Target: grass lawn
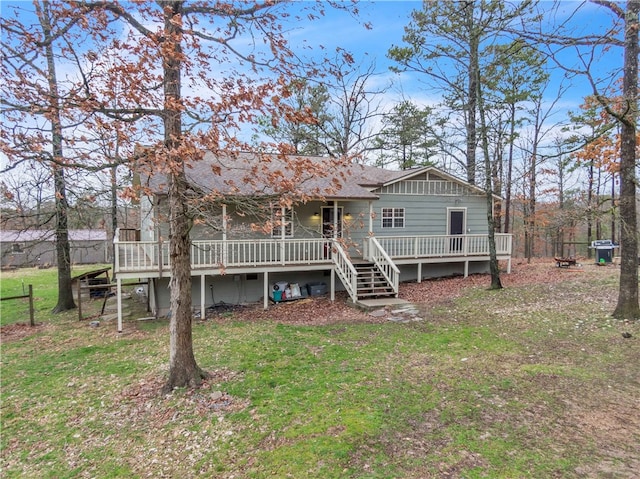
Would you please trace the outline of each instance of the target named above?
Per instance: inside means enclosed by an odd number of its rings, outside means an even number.
[[[51,317],[50,313],[57,303],[57,269],[53,267],[48,269],[26,268],[0,272],[0,297],[7,297],[28,295],[28,286],[32,284],[35,313],[34,318],[36,323],[49,323],[57,319]],[[29,322],[29,301],[27,297],[23,299],[0,301],[0,325],[5,326],[11,324]],[[109,265],[81,265],[73,267],[72,276],[99,269]]]
[[[53,317],[47,313],[55,303],[55,282],[46,277],[52,270],[2,273],[2,296],[21,285],[20,275],[29,277],[40,300],[36,320],[40,326],[15,334],[11,326],[25,318],[2,304],[1,411],[0,465],[3,478],[117,478],[122,477],[289,478],[633,478],[640,472],[640,324],[614,320],[608,315],[615,307],[618,269],[586,265],[582,270],[561,272],[550,262],[537,265],[516,265],[513,278],[524,277],[519,283],[504,276],[505,290],[487,292],[488,278],[468,279],[459,294],[448,296],[453,279],[410,285],[426,299],[416,302],[423,320],[402,323],[384,319],[322,321],[323,308],[310,301],[304,322],[278,316],[278,307],[266,314],[227,313],[214,320],[194,322],[194,346],[199,365],[211,372],[213,378],[197,391],[178,390],[168,396],[159,395],[168,364],[168,321],[127,319],[124,332],[118,335],[112,322],[92,327],[73,312]]]

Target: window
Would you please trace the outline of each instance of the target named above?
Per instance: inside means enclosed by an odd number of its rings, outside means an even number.
[[[271,220],[273,224],[272,232],[271,236],[275,238],[282,236],[282,227],[284,226],[285,237],[293,237],[293,208],[284,208],[284,218],[282,215],[282,209],[278,207],[272,209],[272,216]]]
[[[382,228],[404,228],[405,224],[405,208],[382,208]]]
[[[24,253],[24,251],[23,244],[19,243],[13,243],[11,248],[11,252],[15,254],[20,254]]]

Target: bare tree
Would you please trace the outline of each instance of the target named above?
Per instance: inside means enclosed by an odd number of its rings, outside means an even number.
[[[12,166],[31,161],[35,161],[49,165],[52,173],[54,190],[56,251],[58,272],[58,300],[53,312],[60,312],[75,308],[71,285],[71,261],[68,228],[69,205],[67,191],[65,145],[65,131],[76,118],[70,116],[66,106],[74,94],[74,85],[68,85],[68,78],[60,79],[58,73],[60,57],[69,59],[73,58],[72,45],[75,40],[72,33],[80,19],[66,17],[63,9],[47,0],[37,0],[33,3],[36,23],[32,25],[22,24],[12,16],[2,16],[0,26],[4,32],[2,72],[5,80],[6,91],[2,98],[2,112],[5,120],[0,131],[2,152],[12,161]]]
[[[115,29],[94,33],[95,40],[109,43],[109,51],[118,51],[102,82],[88,82],[86,88],[93,92],[94,103],[91,108],[105,116],[134,124],[156,142],[138,150],[137,169],[151,176],[163,175],[167,188],[168,202],[171,308],[169,374],[164,390],[169,391],[176,387],[197,387],[208,374],[198,366],[193,352],[190,247],[190,231],[196,216],[206,208],[205,202],[222,202],[226,199],[218,191],[204,194],[188,182],[186,171],[208,151],[221,161],[234,161],[241,150],[250,151],[254,145],[242,140],[243,128],[259,118],[273,118],[274,125],[287,116],[295,116],[302,122],[312,123],[312,118],[283,101],[291,95],[291,79],[320,73],[311,66],[302,64],[289,47],[279,22],[284,16],[284,3],[270,1],[250,3],[189,2],[175,0],[138,2],[134,5],[103,1],[81,3],[79,7],[124,28],[128,34],[123,40]],[[290,145],[264,145],[290,167],[294,177],[285,179],[270,171],[268,157],[246,173],[245,184],[252,185],[260,175],[273,187],[273,198],[283,207],[290,206],[296,197],[295,189],[300,175],[322,175],[327,165],[298,164],[286,154],[292,151]],[[122,95],[117,106],[113,104],[111,84],[116,77],[121,83]],[[213,65],[227,65],[231,57],[234,62],[226,72],[212,73]],[[265,44],[246,42],[250,38],[260,38]],[[211,175],[219,174],[220,168],[214,165]],[[311,4],[302,8],[313,9],[317,6]],[[162,132],[160,139],[153,130]]]
[[[638,42],[640,2],[633,0],[618,2],[603,0],[592,0],[593,3],[602,7],[602,12],[610,14],[612,21],[606,31],[586,34],[575,33],[563,18],[556,23],[549,11],[543,20],[551,24],[541,23],[539,30],[522,32],[527,38],[538,45],[557,65],[573,75],[579,75],[586,79],[591,87],[593,95],[620,126],[621,147],[620,152],[620,210],[621,232],[620,238],[621,252],[621,269],[618,302],[612,316],[617,318],[640,319],[640,306],[638,294],[638,235],[636,195],[637,191],[637,156],[638,80],[638,61],[639,49]],[[611,48],[622,49],[624,58],[619,69],[605,72],[598,77],[599,58],[603,55],[611,56]],[[623,86],[621,110],[612,100],[616,82],[621,79]],[[555,8],[560,8],[563,2],[555,2]],[[576,6],[578,14],[582,4]]]
[[[380,95],[384,93],[388,87],[374,87],[372,79],[376,74],[374,63],[366,66],[352,64],[350,57],[343,57],[333,61],[330,70],[335,81],[327,82],[327,89],[329,93],[327,104],[330,113],[326,121],[320,124],[325,140],[325,149],[328,154],[334,156],[348,155],[362,158],[364,154],[372,148],[372,143],[375,137],[375,132],[373,125],[374,120],[381,115]]]

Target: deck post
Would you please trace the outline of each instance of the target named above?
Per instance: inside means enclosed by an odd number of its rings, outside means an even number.
[[[157,241],[158,255],[159,277],[162,278],[163,276],[163,240],[161,236]]]
[[[332,268],[330,274],[330,299],[332,302],[335,301],[335,268]]]
[[[121,278],[117,278],[117,318],[118,316],[117,323],[117,329],[118,333],[121,333],[123,329],[122,306],[122,282]]]
[[[227,205],[223,203],[222,208],[222,228],[223,248],[222,261],[225,268],[228,263],[228,255],[227,232],[228,227],[227,220]]]
[[[280,234],[281,232],[280,243],[280,247],[281,263],[283,266],[286,264],[285,257],[285,251],[286,229],[287,226],[286,221],[286,210],[283,205],[281,208],[281,217],[280,219],[281,223],[281,227]]]
[[[469,262],[468,260],[464,262],[464,278],[467,278],[469,273]]]
[[[417,266],[417,283],[421,283],[422,277],[422,264],[420,261]]]
[[[114,273],[118,273],[119,271],[120,265],[119,254],[120,256],[119,239],[119,228],[117,228],[115,233],[114,236],[113,242],[114,246],[114,257],[113,259]]]
[[[205,289],[206,277],[203,273],[200,278],[200,297],[201,295],[200,302],[200,307],[201,305],[200,314],[200,319],[202,320],[206,320],[205,303]]]
[[[264,283],[263,287],[264,289],[263,294],[264,292],[264,298],[263,309],[266,310],[268,309],[269,292],[268,283],[268,274],[269,274],[266,270],[264,273]]]
[[[373,201],[369,200],[369,213],[368,232],[370,237],[373,233],[373,218],[374,214],[373,205]]]

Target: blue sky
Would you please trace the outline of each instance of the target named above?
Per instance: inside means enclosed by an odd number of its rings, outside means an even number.
[[[401,44],[405,26],[409,23],[411,11],[422,7],[422,1],[392,0],[381,1],[360,0],[358,7],[360,13],[356,20],[347,13],[326,7],[325,16],[313,22],[306,22],[293,26],[290,33],[293,40],[301,45],[305,42],[312,46],[323,45],[328,52],[340,47],[352,52],[357,62],[366,66],[374,61],[381,82],[383,78],[394,78],[395,86],[389,93],[389,98],[400,97],[401,93],[419,103],[430,102],[434,100],[430,91],[427,95],[424,84],[425,76],[408,72],[400,76],[390,72],[388,67],[393,64],[386,56],[388,49],[393,45]],[[606,9],[586,2],[581,8],[579,14],[572,18],[571,24],[578,32],[593,31],[602,31],[611,25],[611,16]],[[591,93],[587,83],[582,79],[576,79],[573,87],[567,91],[564,104],[577,106],[585,96]],[[611,51],[598,61],[607,69],[622,64],[622,49]],[[561,0],[559,14],[567,18],[582,1],[572,0]],[[19,4],[26,9],[33,8],[30,1],[24,0],[12,1],[0,0],[0,15],[10,4]],[[291,8],[297,10],[312,6],[313,2],[297,1]],[[550,1],[541,1],[541,8],[549,8],[554,4]],[[365,29],[363,23],[371,23],[372,29]],[[568,52],[567,57],[571,56],[572,52]]]
[[[386,56],[388,49],[393,45],[401,44],[405,26],[409,23],[411,10],[422,8],[422,2],[418,1],[363,1],[359,3],[360,22],[370,22],[374,28],[367,30],[347,14],[326,9],[326,17],[311,24],[305,24],[297,35],[304,37],[310,43],[322,44],[329,50],[338,47],[342,47],[354,53],[356,60],[366,63],[374,61],[379,72],[394,78],[398,83],[394,93],[399,94],[400,88],[408,97],[416,97],[418,102],[425,96],[424,77],[413,73],[403,74],[401,79],[389,72],[388,67],[392,63]],[[612,25],[612,15],[604,8],[593,4],[570,0],[563,0],[558,10],[558,19],[570,19],[570,25],[576,34],[605,31]],[[584,78],[576,78],[564,95],[562,104],[567,107],[577,108],[585,96],[591,94],[591,89]],[[613,49],[597,60],[597,64],[603,71],[622,66],[622,49]],[[568,61],[573,61],[574,51],[567,51],[563,56]],[[542,1],[540,7],[549,9],[552,5],[552,1]],[[554,72],[557,79],[563,76],[563,72]],[[573,15],[577,6],[581,6],[578,14]]]
[[[401,44],[405,26],[409,23],[411,10],[422,8],[422,1],[389,1],[361,1],[358,5],[361,14],[356,19],[344,12],[327,7],[325,16],[313,22],[308,22],[292,25],[290,34],[293,42],[300,45],[306,42],[312,46],[323,45],[326,52],[331,52],[338,48],[343,48],[352,52],[357,62],[366,66],[374,62],[378,73],[374,79],[382,85],[393,78],[394,85],[383,98],[382,103],[388,107],[404,97],[417,103],[433,105],[439,100],[438,94],[425,86],[426,76],[414,73],[406,73],[399,75],[390,72],[389,67],[392,63],[386,56],[389,48],[395,44]],[[572,18],[571,25],[581,31],[593,31],[602,30],[611,25],[611,17],[607,10],[596,5],[587,3],[578,15]],[[562,117],[566,117],[567,110],[577,111],[584,97],[592,92],[584,78],[575,78],[572,87],[565,92],[561,101],[554,107],[558,109],[555,121],[560,121]],[[622,64],[622,50],[612,50],[597,61],[606,70]],[[559,13],[561,17],[567,18],[581,2],[564,0],[560,4]],[[12,2],[2,1],[0,7],[3,11],[7,5],[18,3],[26,9],[32,8],[31,2]],[[295,10],[311,6],[310,2],[297,2],[290,7]],[[542,2],[541,7],[546,8],[552,7],[552,2]],[[366,29],[362,24],[371,23],[372,29]],[[565,57],[570,58],[572,53],[568,52]],[[550,89],[551,95],[555,94],[554,89]]]

